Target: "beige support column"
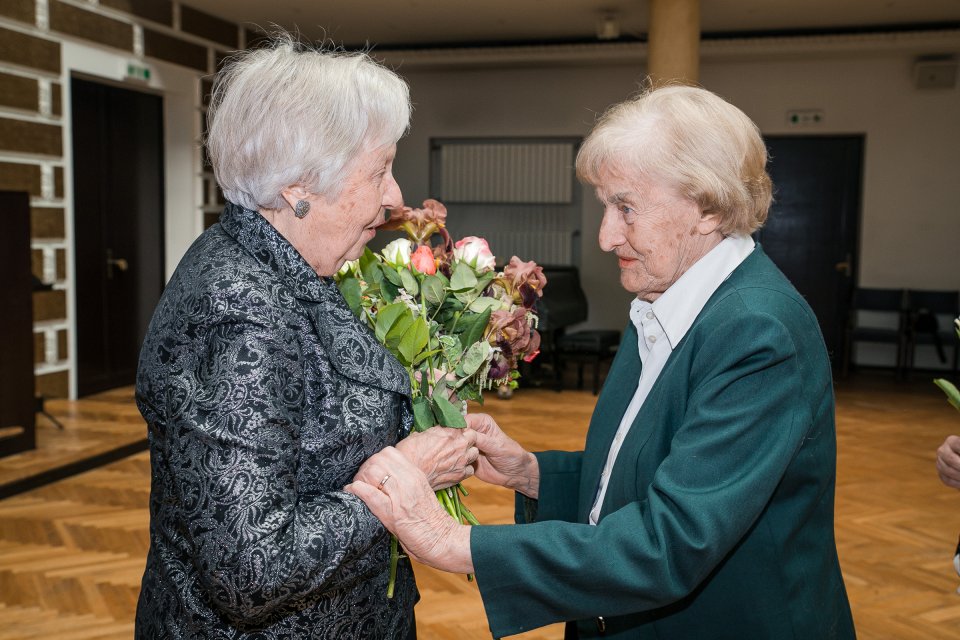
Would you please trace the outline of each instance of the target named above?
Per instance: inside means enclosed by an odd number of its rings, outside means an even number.
[[[648,37],[648,73],[655,82],[675,80],[690,84],[698,83],[699,76],[700,6],[700,0],[650,0],[649,30]]]

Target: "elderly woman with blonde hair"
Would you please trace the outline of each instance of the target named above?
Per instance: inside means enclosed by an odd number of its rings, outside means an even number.
[[[394,596],[388,599],[390,543],[386,529],[357,497],[342,490],[369,456],[389,445],[435,488],[449,486],[473,473],[475,432],[437,428],[405,438],[412,423],[407,372],[352,314],[331,278],[345,261],[357,258],[384,219],[385,208],[402,206],[401,191],[391,172],[397,143],[408,127],[411,107],[406,83],[365,55],[318,50],[279,36],[267,47],[242,53],[228,62],[216,80],[209,118],[207,146],[217,180],[228,202],[220,219],[186,253],[162,296],[143,345],[137,380],[136,401],[148,425],[152,468],[150,546],[136,618],[136,638],[364,639],[416,637],[412,611],[418,596],[409,560],[400,562]]]
[[[755,125],[740,110],[705,89],[675,86],[653,89],[608,110],[582,145],[577,161],[579,177],[594,187],[604,210],[599,235],[600,248],[617,256],[622,287],[634,294],[624,338],[594,410],[583,451],[527,452],[486,415],[470,415],[467,422],[479,431],[477,477],[517,491],[517,526],[461,526],[434,508],[428,481],[398,451],[388,447],[367,461],[349,490],[364,498],[415,558],[446,571],[474,572],[495,638],[566,620],[566,638],[789,639],[848,640],[855,634],[838,560],[833,532],[836,444],[830,364],[814,313],[750,235],[765,221],[772,198],[764,144]],[[375,478],[390,472],[398,480],[377,490]]]

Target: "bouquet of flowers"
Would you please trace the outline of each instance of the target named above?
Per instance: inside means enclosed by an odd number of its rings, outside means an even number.
[[[948,380],[941,378],[934,380],[934,383],[942,389],[946,393],[949,403],[957,409],[960,410],[960,392],[955,385]],[[960,340],[960,318],[957,318],[954,323],[958,338]]]
[[[540,339],[534,306],[547,282],[540,266],[514,257],[498,272],[495,258],[485,240],[471,235],[454,243],[445,227],[447,209],[437,200],[426,200],[421,208],[404,207],[393,211],[383,229],[404,231],[408,237],[392,241],[378,254],[367,248],[361,258],[344,264],[335,279],[350,308],[371,328],[377,338],[407,369],[410,376],[415,431],[423,431],[436,425],[464,428],[467,400],[482,401],[482,391],[501,386],[517,387],[519,360],[531,361],[539,352]],[[479,524],[460,497],[468,494],[460,485],[435,492],[447,512],[461,523]],[[391,549],[391,574],[388,596],[392,596],[398,553],[395,537]],[[430,244],[435,234],[442,242]]]

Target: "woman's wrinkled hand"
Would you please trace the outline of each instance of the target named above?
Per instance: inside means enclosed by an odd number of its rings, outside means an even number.
[[[477,433],[471,428],[457,429],[436,426],[425,431],[412,433],[397,444],[396,449],[421,470],[434,490],[450,487],[475,474],[474,466],[480,454],[476,446]]]
[[[346,486],[345,490],[359,497],[397,538],[412,559],[432,567],[450,572],[473,573],[469,542],[469,526],[460,525],[447,514],[440,505],[433,490],[421,470],[402,453],[393,447],[387,447],[367,460],[352,484]]]
[[[936,467],[941,481],[946,485],[950,487],[960,489],[960,436],[952,435],[947,437],[941,446],[937,449],[937,458]]]
[[[481,454],[476,463],[476,474],[482,481],[512,489],[534,499],[538,498],[539,480],[539,466],[535,456],[505,434],[491,416],[484,414],[467,414],[466,419],[469,427],[477,432],[476,442]]]

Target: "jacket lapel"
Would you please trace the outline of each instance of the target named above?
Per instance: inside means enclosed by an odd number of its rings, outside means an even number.
[[[587,443],[587,450],[591,454],[584,456],[581,484],[580,509],[580,521],[586,522],[599,484],[599,480],[613,439],[628,405],[636,391],[641,369],[637,345],[637,335],[634,325],[630,323],[627,329],[611,371],[592,418]],[[657,400],[672,372],[689,337],[712,306],[728,292],[728,282],[745,278],[752,278],[762,265],[770,263],[757,242],[754,250],[733,272],[726,282],[722,283],[708,300],[683,338],[673,350],[631,426],[628,437],[637,452],[643,447],[662,419],[657,413],[662,403]],[[630,358],[624,358],[616,377],[613,376],[625,344]],[[611,477],[618,476],[618,467],[626,461],[619,455],[611,472]],[[612,494],[608,487],[604,502],[608,502]],[[601,508],[601,517],[607,513],[606,508]],[[598,432],[597,438],[592,437],[595,427]]]
[[[409,396],[410,392],[409,376],[401,364],[378,342],[370,331],[351,311],[331,278],[319,277],[294,247],[259,213],[228,202],[220,219],[221,226],[267,269],[273,272],[290,290],[294,298],[299,301],[309,317],[322,346],[329,357],[331,364],[341,375],[362,383]]]
[[[627,325],[591,419],[581,470],[580,496],[578,506],[579,522],[586,522],[598,489],[600,477],[611,445],[622,418],[637,388],[642,367],[639,356],[636,329],[632,322]]]
[[[377,340],[373,334],[350,310],[335,284],[330,280],[329,291],[325,292],[325,300],[319,303],[308,300],[301,300],[308,313],[324,349],[329,355],[332,366],[342,375],[359,382],[409,396],[410,392],[410,382],[408,372],[393,355]]]

